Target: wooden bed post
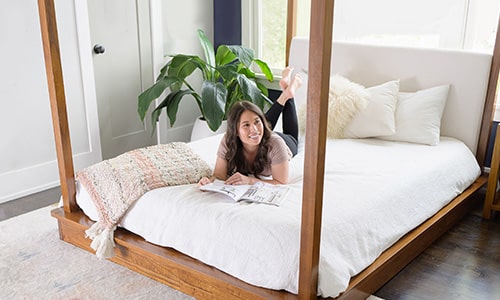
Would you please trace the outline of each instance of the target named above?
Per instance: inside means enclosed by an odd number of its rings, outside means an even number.
[[[53,0],[39,0],[38,3],[45,62],[49,94],[51,109],[57,156],[62,196],[64,204],[64,210],[67,212],[73,212],[78,210],[75,198],[75,188],[73,162],[66,107],[63,78],[59,48],[57,29],[55,9]]]
[[[488,150],[488,142],[490,137],[496,99],[496,94],[498,82],[500,66],[500,17],[497,25],[496,38],[493,53],[490,72],[485,104],[483,113],[483,117],[477,154],[476,156],[482,171],[485,163],[487,148]]]
[[[289,66],[290,47],[292,39],[296,34],[297,16],[297,1],[299,0],[288,0],[287,9],[287,15],[286,38],[286,49],[285,47],[286,55],[286,59],[285,66]]]
[[[302,206],[301,241],[300,246],[299,289],[299,299],[317,299],[318,270],[321,230],[324,174],[324,163],[326,143],[327,120],[332,39],[333,13],[334,0],[319,0],[311,2],[311,19],[309,49],[308,74],[309,74],[307,100],[307,132],[305,144],[304,177],[304,183]]]

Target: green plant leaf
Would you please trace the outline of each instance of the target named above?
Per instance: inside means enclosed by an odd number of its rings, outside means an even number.
[[[207,76],[206,79],[210,79],[214,78],[215,73],[216,63],[215,57],[214,48],[212,44],[208,39],[203,31],[204,30],[199,29],[198,32],[199,39],[205,55],[205,59],[207,64],[213,68],[208,68],[208,73],[211,76]]]
[[[156,125],[163,110],[166,107],[168,119],[169,117],[170,126],[173,126],[175,123],[179,104],[183,97],[187,95],[192,95],[197,93],[191,90],[180,90],[171,93],[167,95],[161,103],[155,108],[151,114],[151,120],[153,129],[153,133],[156,128]]]
[[[231,65],[224,65],[219,67],[218,70],[224,81],[226,86],[227,86],[231,83],[230,82],[236,79],[238,75],[238,67],[235,65],[229,64]]]
[[[156,81],[158,81],[165,76],[165,75],[169,68],[172,61],[171,59],[170,61],[165,64],[160,70],[160,73],[157,78]]]
[[[237,56],[225,45],[221,45],[217,48],[215,60],[216,58],[216,66],[218,66],[218,67],[227,65],[231,63],[237,59]]]
[[[149,88],[142,92],[138,97],[138,113],[141,121],[144,121],[145,115],[150,106],[152,102],[156,99],[163,93],[165,89],[178,82],[179,82],[179,79],[174,77],[164,77],[158,81]]]
[[[262,72],[268,80],[268,81],[272,82],[274,79],[273,73],[272,72],[267,63],[259,59],[255,59],[254,61],[259,67]]]
[[[252,102],[258,106],[262,109],[265,107],[266,102],[270,104],[274,103],[266,96],[262,93],[260,89],[254,81],[242,75],[238,75],[238,83],[241,89],[242,98]]]
[[[239,74],[237,78],[238,83],[241,89],[241,91],[243,95],[246,100],[252,101],[255,99],[260,98],[261,90],[257,87],[256,83],[245,76]]]
[[[191,74],[199,65],[199,57],[197,61],[195,56],[181,55],[177,55],[172,57],[171,61],[169,63],[168,76],[173,76],[181,78],[185,78]]]
[[[251,65],[254,60],[254,52],[252,49],[237,45],[230,45],[232,46],[227,46],[238,58],[240,62],[244,64],[246,67],[250,68]]]
[[[167,71],[167,75],[171,77],[177,77],[181,79],[179,82],[171,86],[172,91],[179,90],[182,88],[182,84],[188,76],[192,74],[196,69],[201,69],[203,76],[207,70],[206,63],[197,56],[179,55],[175,55],[169,63],[169,67]]]
[[[169,100],[168,96],[166,97],[165,97],[163,101],[152,111],[151,116],[151,123],[153,130],[152,132],[154,133],[155,132],[157,123],[159,119],[159,117],[163,109],[163,108],[167,107]]]
[[[244,66],[242,68],[241,65],[237,73],[239,73],[246,76],[247,77],[252,79],[256,78],[256,75],[251,69]]]
[[[202,101],[202,109],[204,112],[204,117],[209,127],[212,131],[216,131],[220,126],[225,115],[225,108],[227,92],[226,88],[223,84],[219,82],[215,83],[210,81],[204,81],[202,85],[201,97]]]
[[[168,115],[170,121],[170,125],[173,126],[176,120],[176,116],[178,109],[179,104],[182,99],[187,95],[191,95],[196,94],[194,91],[190,90],[181,90],[176,92],[169,95],[168,94],[169,100],[167,110],[167,117]]]
[[[245,100],[243,94],[242,96],[241,90],[237,81],[234,81],[234,85],[233,83],[228,89],[227,102],[225,108],[225,115],[224,119],[227,119],[227,114],[234,103],[238,101]]]
[[[256,84],[259,89],[264,96],[268,97],[269,95],[269,93],[267,87],[263,84],[259,82],[256,81]]]

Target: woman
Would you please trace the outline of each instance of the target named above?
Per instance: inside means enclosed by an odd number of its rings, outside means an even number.
[[[289,160],[297,153],[298,141],[298,125],[295,104],[293,99],[295,90],[301,86],[302,82],[300,75],[296,75],[290,83],[290,77],[293,69],[288,67],[284,70],[280,85],[283,91],[281,95],[264,116],[263,112],[255,105],[247,101],[241,101],[234,104],[229,113],[227,121],[228,127],[225,135],[222,139],[218,150],[216,163],[212,178],[203,177],[199,182],[200,185],[205,185],[216,179],[224,180],[226,184],[236,185],[245,184],[252,184],[259,181],[275,184],[288,184]],[[283,117],[283,133],[272,131],[281,113]]]

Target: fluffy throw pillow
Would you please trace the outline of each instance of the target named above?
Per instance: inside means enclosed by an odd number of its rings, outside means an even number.
[[[358,112],[366,108],[368,104],[369,95],[366,90],[362,85],[352,82],[345,78],[339,75],[334,75],[330,80],[329,100],[328,111],[328,119],[327,136],[330,138],[342,138],[344,130],[347,125]]]
[[[439,144],[441,120],[448,95],[449,89],[449,85],[442,85],[410,93],[400,93],[399,99],[396,112],[396,133],[389,136],[381,137],[381,139],[396,141],[400,141],[431,145],[435,145]]]
[[[366,91],[370,94],[369,103],[366,108],[361,110],[354,116],[352,120],[345,128],[343,135],[344,138],[365,138],[391,135],[396,132],[395,113],[397,105],[399,88],[399,80],[393,80],[379,85],[367,88]]]
[[[342,138],[343,131],[346,126],[360,110],[364,109],[369,103],[369,94],[363,86],[353,82],[337,74],[330,78],[329,100],[328,107],[328,117],[327,134],[328,138]],[[306,106],[304,105],[299,108],[299,113],[298,113],[301,132],[305,132]]]

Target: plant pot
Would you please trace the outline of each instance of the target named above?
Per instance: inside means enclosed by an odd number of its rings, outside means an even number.
[[[218,130],[214,132],[209,128],[205,120],[204,120],[200,117],[198,117],[195,121],[192,131],[191,137],[191,141],[199,140],[200,139],[211,136],[226,132],[227,122],[224,120]]]

